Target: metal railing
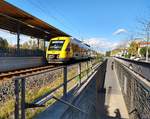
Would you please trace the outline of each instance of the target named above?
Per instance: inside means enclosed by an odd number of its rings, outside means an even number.
[[[24,57],[28,56],[26,57],[31,56],[44,56],[45,54],[45,52],[43,50],[39,49],[19,49],[19,50],[16,48],[0,48],[0,57]]]
[[[116,59],[114,65],[115,63],[115,70],[120,84],[125,101],[125,103],[126,103],[130,118],[133,119],[148,119],[150,116],[149,111],[150,113],[150,85],[149,80],[146,79],[142,77],[138,74],[130,67],[128,67],[128,64],[132,62],[123,61],[122,63],[121,61]],[[137,63],[139,62],[134,62]],[[127,64],[124,64],[125,63]]]
[[[14,116],[15,114],[15,119],[20,119],[18,118],[25,119],[26,117],[26,109],[30,108],[41,107],[45,106],[46,102],[50,101],[52,98],[56,100],[59,96],[57,97],[52,95],[56,92],[56,91],[62,88],[61,92],[62,96],[65,100],[67,99],[67,95],[69,91],[73,89],[75,87],[80,87],[88,78],[94,72],[96,68],[98,68],[100,62],[98,61],[96,61],[92,60],[94,61],[89,61],[73,65],[67,66],[61,66],[57,68],[49,69],[48,70],[37,73],[24,76],[17,77],[13,79],[15,82],[15,90],[14,88],[15,94],[15,111]],[[39,90],[41,90],[41,87],[45,87],[48,86],[48,90],[50,87],[52,89],[45,91],[47,92],[42,93],[42,95],[35,96],[35,98],[29,101],[29,99],[26,99],[32,95],[36,95]],[[73,108],[79,109],[78,108],[73,106]],[[55,75],[53,78],[51,74]],[[34,87],[38,87],[37,89]],[[37,78],[42,77],[39,79]],[[29,92],[30,93],[30,96],[29,96]],[[73,82],[73,83],[70,82],[74,81]],[[50,84],[54,83],[53,84],[53,85]],[[31,79],[29,78],[32,77]],[[42,82],[41,84],[39,83]],[[55,85],[57,86],[52,86]],[[68,88],[71,87],[70,89]]]
[[[135,72],[141,76],[145,78],[150,82],[150,72],[149,74],[150,70],[150,63],[146,62],[136,61],[129,59],[117,57],[116,60],[120,61],[122,63],[126,66],[128,67]]]

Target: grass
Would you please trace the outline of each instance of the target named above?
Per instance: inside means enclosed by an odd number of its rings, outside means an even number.
[[[0,112],[0,119],[4,119],[9,118],[10,114],[11,115],[14,110],[14,103],[15,105],[14,100],[15,99],[11,99],[9,100],[5,103],[1,105]]]
[[[76,77],[74,80],[70,81],[67,85],[67,91],[70,91],[74,85],[78,83],[79,81],[79,77]]]
[[[41,89],[32,90],[28,90],[26,93],[26,100],[28,103],[31,102],[40,97],[44,94],[50,91],[58,86],[63,83],[63,79],[61,78],[59,78],[53,81],[49,84],[45,86],[40,88]]]

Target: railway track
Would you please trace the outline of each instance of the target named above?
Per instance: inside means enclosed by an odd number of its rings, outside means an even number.
[[[9,79],[15,76],[23,76],[28,74],[32,74],[33,73],[42,71],[52,68],[62,66],[64,66],[60,64],[58,65],[54,64],[56,65],[51,64],[53,65],[49,65],[37,67],[30,68],[17,70],[13,71],[5,72],[0,73],[0,81],[2,81],[4,79]],[[75,64],[80,62],[84,62],[82,61],[78,61],[70,63],[69,63],[66,65],[70,65]]]
[[[38,71],[48,70],[46,69],[57,67],[54,65],[47,65],[49,66],[44,66],[31,68],[18,70],[8,72],[2,73],[0,73],[0,80],[2,80],[6,78],[9,79],[7,78],[12,78],[14,76],[25,75],[31,73],[40,72]]]

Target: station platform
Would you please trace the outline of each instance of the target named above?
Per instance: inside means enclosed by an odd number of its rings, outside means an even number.
[[[114,68],[113,71],[111,66],[113,61],[112,59],[108,59],[107,63],[106,74],[104,86],[104,89],[105,91],[98,94],[97,95],[97,112],[98,112],[97,114],[98,118],[96,119],[129,119],[129,117],[125,103],[123,97],[119,83],[119,80],[117,78],[116,73]]]
[[[79,109],[81,110],[77,110],[70,106],[64,104],[60,102],[58,102],[51,106],[41,113],[34,118],[37,119],[84,119],[129,119],[128,113],[127,110],[119,84],[118,80],[115,73],[115,70],[112,70],[111,67],[112,59],[108,59],[107,64],[104,86],[104,87],[103,91],[99,92],[97,92],[96,85],[98,79],[97,78],[94,74],[88,80],[79,90],[74,90],[76,93],[76,95],[72,95],[75,93],[71,92],[67,100],[70,103]]]

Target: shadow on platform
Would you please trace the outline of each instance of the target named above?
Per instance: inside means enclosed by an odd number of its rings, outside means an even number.
[[[96,116],[97,118],[95,119],[125,119],[121,117],[121,114],[119,109],[117,107],[114,112],[114,116],[109,116],[109,111],[108,111],[110,107],[107,105],[106,104],[105,106],[106,100],[108,104],[110,100],[111,88],[110,86],[110,90],[109,88],[110,92],[110,94],[108,94],[110,95],[106,94],[106,89],[101,90],[103,91],[98,92],[96,98],[97,98],[96,101]],[[107,101],[105,97],[107,96]]]

